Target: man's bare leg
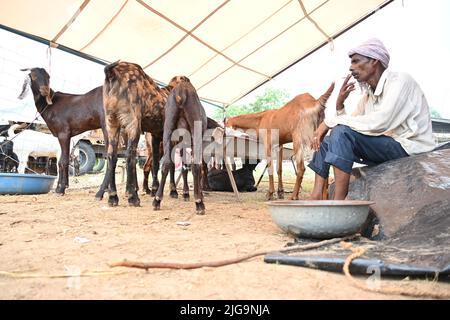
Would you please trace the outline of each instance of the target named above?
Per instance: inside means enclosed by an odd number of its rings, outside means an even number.
[[[326,179],[325,179],[318,174],[316,172],[315,177],[315,181],[313,190],[310,197],[311,200],[322,200],[323,198],[323,191],[326,181]]]
[[[348,193],[349,184],[350,178],[350,174],[347,173],[333,166],[334,170],[335,180],[335,185],[334,200],[344,200],[346,197]]]
[[[325,181],[322,192],[322,200],[328,200],[328,194],[329,180],[327,179],[325,179]]]

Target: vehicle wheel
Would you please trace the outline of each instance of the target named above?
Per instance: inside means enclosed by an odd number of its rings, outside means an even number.
[[[96,155],[91,145],[83,141],[79,141],[78,145],[79,149],[79,175],[82,175],[92,171],[96,162]]]
[[[100,172],[104,168],[106,160],[102,157],[97,157],[96,160],[94,167],[92,168],[92,172],[96,173]]]

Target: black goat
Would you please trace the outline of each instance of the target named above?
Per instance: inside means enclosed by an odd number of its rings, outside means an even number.
[[[251,164],[245,163],[242,168],[232,172],[238,191],[243,192],[252,192],[258,190],[255,186],[255,180],[253,174],[257,164]],[[207,177],[210,188],[214,191],[227,191],[231,192],[233,191],[230,179],[226,170],[222,169],[222,170],[213,168],[208,171]]]

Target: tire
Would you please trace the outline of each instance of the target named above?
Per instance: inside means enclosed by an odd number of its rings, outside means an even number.
[[[97,157],[96,160],[94,167],[92,168],[92,172],[95,173],[101,172],[104,167],[106,162],[104,158],[102,157]]]
[[[92,171],[96,163],[96,155],[93,148],[92,147],[89,143],[83,141],[79,141],[78,145],[79,149],[79,175],[82,175],[88,173]]]

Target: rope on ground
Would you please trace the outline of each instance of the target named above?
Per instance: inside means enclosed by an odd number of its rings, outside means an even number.
[[[290,252],[310,250],[331,244],[350,240],[360,236],[360,234],[353,235],[341,238],[335,238],[328,240],[326,240],[315,243],[303,245],[295,245],[290,247],[277,250],[263,250],[248,254],[244,256],[223,260],[206,262],[188,263],[164,262],[147,262],[129,261],[125,260],[118,262],[110,263],[109,267],[119,267],[138,268],[147,270],[156,268],[177,269],[195,269],[205,267],[218,267],[238,263],[259,256],[268,254],[274,252],[286,253]]]
[[[403,286],[388,286],[377,288],[372,288],[362,284],[361,282],[357,280],[350,274],[349,267],[352,261],[357,258],[363,255],[367,250],[367,248],[357,247],[359,248],[350,248],[353,252],[346,259],[343,267],[343,271],[348,280],[352,283],[351,284],[360,289],[371,292],[384,294],[399,295],[423,298],[427,297],[437,299],[450,299],[450,293],[438,292],[433,292],[426,290],[419,289],[402,285]]]

